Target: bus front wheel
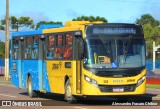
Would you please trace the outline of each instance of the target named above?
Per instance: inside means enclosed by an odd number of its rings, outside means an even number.
[[[65,98],[63,99],[67,100],[67,102],[71,103],[75,103],[76,102],[76,98],[72,95],[71,87],[69,79],[68,79],[65,85]]]
[[[33,91],[32,84],[32,79],[30,75],[27,80],[27,90],[29,97],[33,98],[34,97],[38,97],[38,92],[34,90]]]

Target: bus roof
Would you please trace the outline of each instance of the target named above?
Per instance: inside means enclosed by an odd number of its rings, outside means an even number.
[[[102,24],[105,22],[99,21],[94,22],[86,21],[70,21],[66,22],[64,27],[62,28],[57,28],[43,29],[43,33],[50,33],[59,32],[63,32],[74,31],[82,29],[84,26],[84,25],[95,24]]]
[[[66,22],[66,23],[64,27],[60,24],[44,24],[40,25],[39,30],[26,31],[18,32],[14,32],[12,33],[12,37],[23,36],[32,35],[36,35],[48,33],[60,32],[71,31],[80,30],[81,27],[85,25],[94,24],[101,24],[104,22],[100,21],[93,22],[85,21],[70,21]]]
[[[115,26],[140,26],[142,25],[131,23],[102,23],[104,24],[100,24],[102,25]],[[95,23],[95,25],[96,25],[96,24]]]
[[[81,25],[94,24],[101,24],[105,22],[99,21],[92,22],[88,21],[69,21],[67,22],[66,22],[65,26],[68,27],[74,26],[77,25]]]
[[[32,31],[28,31],[16,32],[12,33],[12,37],[21,36],[34,35],[42,34],[42,30],[34,30]]]
[[[14,32],[12,33],[12,37],[21,36],[34,35],[44,34],[42,32],[43,29],[52,28],[59,28],[64,27],[60,24],[43,24],[41,25],[40,26],[38,30],[24,31],[18,32]]]
[[[90,25],[94,24],[95,26],[101,24],[101,25],[116,26],[135,26],[133,25],[141,26],[136,24],[122,23],[105,23],[101,21],[92,22],[86,21],[69,21],[67,22],[66,22],[64,27],[60,24],[56,24],[40,25],[40,26],[39,30],[25,31],[20,32],[16,32],[12,33],[12,37],[20,36],[35,35],[50,33],[59,32],[75,31],[77,30],[84,29],[84,25],[88,25],[92,24]]]

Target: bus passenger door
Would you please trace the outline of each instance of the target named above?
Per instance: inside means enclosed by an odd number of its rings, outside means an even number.
[[[12,47],[12,67],[11,71],[12,69],[11,73],[12,71],[11,75],[11,79],[12,83],[13,84],[18,87],[21,88],[22,88],[22,55],[23,41],[18,38],[14,38],[12,44],[13,42]]]
[[[80,44],[82,40],[81,38],[75,38],[75,42],[77,42],[73,44],[75,44],[74,47],[74,52],[75,50],[74,54],[75,52],[74,57],[76,60],[76,92],[77,94],[81,94],[81,83],[82,85],[81,81],[82,71],[82,66],[80,57],[81,57],[79,53],[80,49]]]
[[[43,88],[44,84],[44,67],[45,69],[44,64],[44,53],[45,55],[44,50],[44,43],[45,39],[44,38],[40,38],[39,41],[39,52],[38,56],[39,54],[38,59],[38,65],[39,73],[38,71],[39,75],[38,73],[39,77],[39,89],[40,91],[44,91],[44,86]]]
[[[22,69],[23,55],[24,43],[24,39],[20,39],[19,44],[19,67],[18,65],[19,73],[19,87],[22,88],[23,87],[22,83],[23,85],[22,80],[23,75],[22,71],[23,73]]]

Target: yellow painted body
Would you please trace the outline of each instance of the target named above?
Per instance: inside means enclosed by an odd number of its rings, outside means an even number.
[[[46,64],[48,75],[49,82],[50,88],[52,93],[57,93],[64,94],[65,84],[65,77],[68,76],[71,84],[72,92],[73,95],[79,95],[77,96],[88,95],[95,95],[93,96],[101,95],[105,96],[106,95],[129,95],[144,94],[146,91],[146,80],[140,85],[138,86],[134,92],[111,92],[110,93],[106,92],[101,92],[99,88],[89,83],[85,80],[84,79],[84,75],[85,75],[95,80],[101,85],[122,85],[137,84],[137,81],[146,74],[146,69],[142,71],[139,75],[132,77],[117,78],[99,77],[94,75],[90,72],[84,69],[82,64],[82,68],[80,69],[80,63],[81,62],[76,62],[76,60],[66,60],[68,61],[62,60],[46,60]],[[79,22],[73,21],[75,22],[67,22],[65,27],[63,28],[48,29],[44,30],[43,31],[44,34],[54,33],[65,32],[81,30],[83,38],[85,37],[85,25],[92,24],[96,24],[85,21]],[[65,68],[65,62],[71,62],[71,68]],[[113,83],[113,80],[123,80],[123,82],[121,83]],[[132,82],[128,82],[126,81],[130,79],[134,79],[136,81]],[[57,65],[59,67],[57,68],[53,69],[53,65]],[[80,78],[80,75],[81,77],[81,80],[77,79],[77,74]],[[79,74],[81,69],[82,73],[82,75]],[[81,83],[81,87],[80,89],[80,85],[77,84]],[[99,23],[103,23],[101,22],[97,22],[97,24]],[[107,81],[107,83],[105,82],[103,81]],[[78,65],[76,64],[79,63]],[[77,85],[78,85],[78,89],[77,86]],[[61,62],[61,66],[60,64]]]
[[[142,73],[136,76],[132,77],[116,78],[115,78],[99,77],[92,74],[84,69],[83,70],[83,75],[85,75],[92,78],[93,79],[97,81],[99,85],[120,85],[120,86],[122,85],[137,84],[137,81],[146,74],[146,68],[145,71],[144,69]],[[146,80],[140,85],[137,87],[136,86],[136,90],[133,92],[117,92],[119,93],[111,92],[101,92],[99,88],[89,83],[86,80],[85,81],[83,76],[83,81],[82,85],[83,87],[82,91],[83,95],[129,95],[144,94],[146,91]],[[123,80],[123,82],[121,83],[114,83],[113,80]],[[133,82],[127,82],[128,80],[132,80],[131,79],[136,81]],[[105,82],[106,80],[107,82],[107,83]]]
[[[76,61],[68,61],[66,62],[71,62],[71,68],[65,68],[65,63],[66,61],[58,61],[48,60],[50,61],[46,61],[47,65],[47,69],[50,86],[51,92],[53,93],[57,93],[64,94],[65,84],[65,76],[68,76],[70,80],[72,89],[72,94],[75,95],[129,95],[144,94],[146,91],[146,80],[140,85],[138,86],[134,92],[123,92],[119,93],[111,92],[101,92],[99,88],[89,83],[85,80],[84,79],[84,75],[90,77],[98,82],[98,84],[103,85],[122,85],[137,84],[137,81],[146,74],[146,69],[142,71],[142,73],[138,75],[133,77],[117,78],[113,78],[99,77],[94,75],[90,72],[84,69],[82,69],[82,74],[81,81],[82,85],[81,92],[83,93],[77,93],[76,86],[76,81],[79,81],[77,80],[76,79]],[[62,63],[61,66],[60,65],[58,69],[54,69],[53,70],[52,65],[55,64],[59,65],[60,62]],[[113,80],[122,80],[125,82],[119,83],[113,83]],[[134,82],[126,82],[129,80],[133,79],[132,80],[134,79]],[[103,82],[107,80],[108,81],[107,83]]]
[[[47,62],[46,60],[46,65],[47,69],[49,82],[51,91],[53,93],[57,93],[64,94],[65,78],[65,76],[68,76],[70,80],[72,86],[75,87],[74,84],[76,78],[75,77],[76,68],[75,64],[76,66],[76,61],[62,61],[57,60],[59,61],[48,60]],[[65,68],[65,62],[71,62],[71,68]],[[59,65],[58,66],[58,68],[57,69],[53,69],[53,64]],[[60,63],[60,61],[61,62],[61,66]]]

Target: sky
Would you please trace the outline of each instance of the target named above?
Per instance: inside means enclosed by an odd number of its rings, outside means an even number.
[[[71,21],[72,19],[83,15],[88,16],[92,15],[93,16],[98,16],[105,17],[108,21],[110,23],[134,23],[138,17],[138,20],[141,16],[141,15],[149,13],[150,14],[156,19],[160,21],[160,11],[159,13],[160,7],[160,0],[9,0],[10,4],[10,8],[9,10],[10,16],[15,16],[19,18],[19,17],[24,16],[28,16],[35,21],[33,22],[36,23],[43,20],[48,21],[59,21],[63,22],[64,25],[66,21]],[[5,18],[6,8],[6,0],[0,0],[0,20]],[[0,40],[5,41],[4,35],[5,31],[0,31]]]

